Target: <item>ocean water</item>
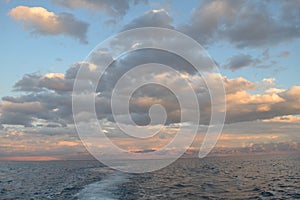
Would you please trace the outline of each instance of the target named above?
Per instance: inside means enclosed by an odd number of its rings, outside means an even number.
[[[292,155],[273,155],[222,157],[210,157],[202,159],[193,159],[183,158],[178,160],[167,168],[154,172],[142,174],[129,174],[113,170],[96,161],[60,161],[38,162],[0,162],[0,199],[78,199],[91,200],[104,199],[108,200],[119,199],[300,199],[300,154],[294,154]]]

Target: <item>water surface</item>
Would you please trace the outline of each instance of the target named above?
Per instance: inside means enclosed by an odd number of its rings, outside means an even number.
[[[115,199],[296,199],[300,199],[300,157],[298,153],[291,155],[271,155],[249,156],[211,157],[200,159],[180,159],[168,167],[158,171],[144,174],[132,174],[124,173],[110,169],[96,161],[61,161],[39,162],[0,162],[0,199],[83,199],[87,200],[92,199],[106,199],[110,200]]]

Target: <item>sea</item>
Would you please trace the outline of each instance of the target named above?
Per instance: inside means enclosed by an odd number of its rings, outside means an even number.
[[[285,155],[270,155],[211,157],[207,157],[203,159],[193,158],[181,158],[166,168],[153,172],[141,174],[131,174],[114,170],[106,166],[95,160],[81,161],[43,161],[36,162],[0,161],[0,199],[33,199],[72,199],[95,200],[136,199],[255,199],[300,199],[300,154],[287,154]]]

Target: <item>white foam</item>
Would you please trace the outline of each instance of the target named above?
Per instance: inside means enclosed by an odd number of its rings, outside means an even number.
[[[115,172],[98,182],[93,183],[86,186],[75,196],[79,198],[77,199],[88,200],[113,200],[118,199],[118,198],[115,193],[117,189],[117,185],[125,182],[128,180],[126,176],[120,172]]]

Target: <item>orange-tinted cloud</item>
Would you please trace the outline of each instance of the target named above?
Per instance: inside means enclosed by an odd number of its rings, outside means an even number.
[[[3,157],[1,158],[0,156],[0,161],[47,161],[60,160],[59,158],[46,156],[14,156],[12,157]]]
[[[300,123],[300,117],[292,115],[284,115],[286,116],[281,116],[275,117],[271,119],[267,119],[261,121],[265,122],[269,122],[284,123]]]
[[[19,21],[23,23],[23,28],[31,31],[35,34],[46,35],[57,35],[61,34],[73,37],[79,39],[81,43],[86,43],[86,35],[88,24],[84,22],[77,20],[72,14],[62,13],[57,15],[53,12],[51,12],[42,7],[36,7],[18,6],[10,10],[9,14],[15,21]]]
[[[75,141],[60,141],[56,144],[59,146],[70,146],[71,147],[81,145],[82,143]]]

